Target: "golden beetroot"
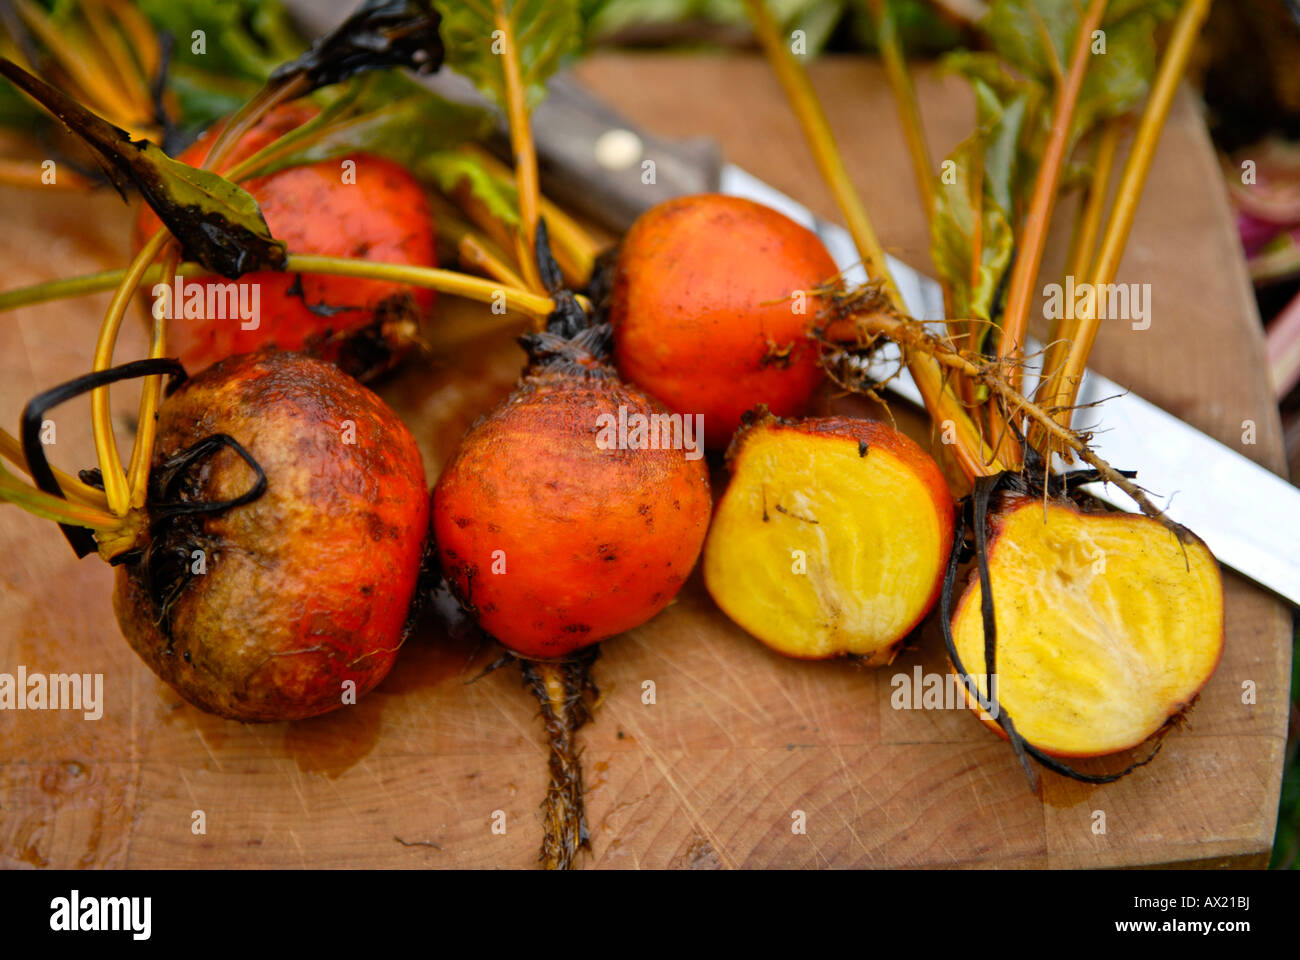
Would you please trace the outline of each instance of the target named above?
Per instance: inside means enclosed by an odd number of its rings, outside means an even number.
[[[117,570],[115,608],[123,633],[144,662],[191,703],[229,718],[250,721],[292,720],[324,713],[371,689],[387,674],[402,642],[428,536],[428,502],[422,462],[410,432],[377,396],[331,365],[300,355],[265,351],[224,360],[185,383],[161,406],[147,517],[150,527]],[[209,513],[204,506],[245,498],[259,480],[241,450],[265,473],[265,490],[250,502]],[[239,445],[210,442],[224,435]]]
[[[607,362],[608,326],[590,327],[570,295],[553,291],[571,309],[558,309],[545,330],[522,338],[531,359],[517,390],[469,430],[433,490],[434,531],[441,566],[454,594],[482,628],[517,655],[525,682],[539,703],[550,747],[550,785],[541,806],[544,832],[539,861],[549,869],[567,869],[590,843],[576,733],[589,719],[598,693],[589,671],[599,642],[648,621],[675,597],[697,560],[709,520],[711,493],[696,421],[673,414],[621,379]],[[558,267],[544,254],[543,276],[558,283]]]
[[[1205,544],[1187,532],[1180,535],[1159,522],[1141,515],[1084,512],[1064,501],[1012,496],[993,516],[987,559],[996,630],[995,699],[1026,744],[1054,757],[1090,757],[1115,753],[1140,744],[1188,707],[1217,667],[1223,647],[1223,591],[1218,565]],[[974,575],[952,617],[952,639],[960,662],[983,698],[988,698],[981,584]],[[1001,727],[968,696],[968,701],[985,723],[1005,736]]]
[[[708,525],[711,498],[704,460],[684,449],[690,427],[629,384],[601,359],[606,328],[591,328],[570,341],[548,332],[530,337],[534,358],[515,393],[473,426],[445,467],[433,491],[434,531],[442,568],[457,596],[486,631],[512,650],[531,658],[558,658],[644,623],[672,601],[697,559]],[[665,426],[655,443],[622,443],[609,427],[620,420]]]
[[[307,352],[337,364],[355,376],[365,377],[388,368],[416,342],[420,320],[433,308],[434,292],[372,279],[260,271],[242,276],[236,286],[222,277],[188,278],[173,304],[168,340],[187,369],[196,371],[226,357],[271,345],[281,349]],[[386,158],[365,153],[287,168],[242,183],[258,203],[273,235],[293,253],[355,258],[428,267],[437,266],[433,221],[423,189],[409,172]],[[243,136],[222,165],[223,171],[250,157],[317,113],[314,107],[292,103],[271,112]],[[195,167],[203,162],[219,126],[178,156]],[[154,233],[161,223],[148,206],[142,208],[136,229],[138,245]],[[238,315],[226,290],[244,294]],[[354,182],[344,180],[344,163],[355,164]]]
[[[621,375],[679,413],[703,414],[709,447],[724,449],[746,411],[763,402],[778,416],[801,415],[822,379],[817,345],[807,334],[823,303],[810,292],[836,277],[837,268],[817,236],[776,211],[744,199],[712,194],[684,197],[664,202],[642,215],[622,240],[614,268],[609,316],[615,335],[615,359]]]
[[[787,656],[812,659],[851,654],[871,664],[889,663],[903,639],[929,611],[937,600],[953,537],[953,502],[937,464],[911,440],[884,423],[843,418],[784,421],[764,413],[738,433],[728,454],[731,481],[717,508],[705,550],[704,575],[709,592],[724,612],[758,639]]]

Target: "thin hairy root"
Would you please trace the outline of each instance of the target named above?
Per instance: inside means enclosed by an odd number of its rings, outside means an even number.
[[[822,343],[832,349],[843,349],[850,341],[857,350],[872,350],[883,338],[895,342],[903,352],[903,361],[907,364],[909,354],[919,353],[987,388],[998,397],[1005,411],[1004,419],[1012,424],[1022,415],[1038,425],[1046,439],[1046,453],[1069,451],[1094,469],[1102,482],[1114,484],[1136,502],[1144,514],[1179,530],[1149,498],[1143,489],[1092,451],[1088,445],[1091,435],[1062,425],[1052,410],[1042,407],[1013,387],[1007,375],[1007,362],[954,347],[927,331],[923,323],[899,313],[878,289],[869,286],[849,291],[839,287],[825,292],[837,311],[835,318],[821,332]]]
[[[579,850],[590,850],[590,839],[585,810],[581,755],[577,742],[577,732],[588,721],[599,694],[589,671],[599,649],[593,646],[565,660],[549,661],[519,660],[525,684],[538,700],[550,747],[550,784],[542,804],[544,836],[538,860],[545,869],[572,869]]]

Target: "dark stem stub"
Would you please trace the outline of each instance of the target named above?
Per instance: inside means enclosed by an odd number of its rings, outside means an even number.
[[[168,650],[172,649],[172,608],[194,576],[191,565],[194,550],[200,546],[207,553],[210,545],[204,522],[205,517],[251,503],[266,493],[266,471],[236,439],[225,433],[215,433],[167,458],[149,470],[148,492],[144,504],[149,520],[147,540],[109,560],[111,566],[126,566],[132,578],[138,580],[153,607],[153,623],[168,640]],[[230,500],[214,501],[201,500],[202,483],[195,467],[225,448],[233,451],[253,471],[253,484],[245,492]]]
[[[112,565],[125,565],[141,582],[154,607],[154,623],[171,643],[172,635],[171,611],[192,577],[192,551],[201,545],[206,552],[209,547],[204,518],[253,502],[263,495],[268,485],[265,471],[246,449],[227,434],[213,434],[165,459],[151,469],[146,504],[149,523],[147,542],[112,558]],[[254,483],[242,495],[223,501],[202,500],[201,464],[223,449],[230,449],[247,464],[254,474]]]
[[[99,387],[138,377],[165,375],[169,377],[168,393],[186,378],[185,370],[178,360],[165,358],[152,358],[129,362],[115,367],[86,374],[44,391],[27,402],[22,413],[20,430],[22,447],[34,483],[41,491],[61,499],[66,499],[46,456],[40,437],[44,416],[50,409]],[[71,524],[59,524],[79,559],[96,551],[97,543],[91,531]],[[94,475],[96,484],[103,490],[102,479],[97,469]],[[82,481],[88,482],[83,472]]]
[[[591,667],[598,655],[598,647],[592,646],[563,660],[547,661],[519,660],[525,685],[539,701],[550,748],[550,782],[542,805],[544,836],[538,860],[547,869],[572,869],[579,849],[590,851],[590,839],[585,810],[581,755],[577,742],[577,731],[588,722],[599,692],[591,676]]]
[[[342,81],[362,72],[403,66],[423,75],[440,69],[445,54],[440,35],[440,16],[428,0],[366,0],[353,14],[329,33],[316,40],[309,50],[296,59],[277,68],[270,76],[270,85],[288,84],[296,78],[305,78],[308,92]]]

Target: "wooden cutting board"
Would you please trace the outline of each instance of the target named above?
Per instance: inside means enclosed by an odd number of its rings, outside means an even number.
[[[844,663],[794,663],[768,651],[720,615],[695,577],[675,604],[646,626],[605,644],[594,672],[605,697],[583,737],[593,846],[588,867],[1095,866],[1182,863],[1262,867],[1272,840],[1280,786],[1290,659],[1289,616],[1281,603],[1228,574],[1226,654],[1186,727],[1171,736],[1158,760],[1118,784],[1094,789],[1044,773],[1042,798],[1031,795],[1009,749],[965,711],[896,711],[889,706],[893,673],[944,669],[937,632],[926,629],[892,667],[870,672]],[[528,867],[536,861],[547,759],[536,709],[512,667],[472,680],[494,656],[438,616],[428,617],[385,682],[356,706],[301,724],[245,726],[200,713],[155,679],[120,638],[110,606],[110,570],[94,559],[77,562],[52,525],[0,506],[0,670],[103,673],[104,716],[96,722],[66,713],[0,712],[0,863],[7,866],[208,867]],[[1162,142],[1120,279],[1152,283],[1156,313],[1149,331],[1104,327],[1095,358],[1100,370],[1275,471],[1283,465],[1278,424],[1265,378],[1259,326],[1215,160],[1192,97],[1182,96]],[[776,84],[763,64],[751,56],[602,56],[581,65],[579,75],[636,121],[665,135],[713,135],[730,158],[826,216],[835,212]],[[882,73],[861,60],[830,60],[812,71],[878,230],[896,255],[927,269],[926,233]],[[130,216],[118,200],[0,189],[0,287],[123,264]],[[470,340],[430,362],[415,364],[381,389],[415,428],[431,478],[470,421],[508,391],[523,356],[505,335]],[[106,303],[103,295],[0,315],[0,417],[11,429],[30,394],[88,369],[95,328]],[[941,156],[969,129],[970,100],[959,83],[923,72],[917,82],[932,148]],[[55,461],[69,470],[93,464],[86,401],[58,409]],[[130,437],[136,393],[114,391],[120,436]],[[142,324],[128,323],[118,359],[144,355]],[[438,322],[466,332],[481,315],[448,308]],[[1256,444],[1241,447],[1244,420],[1256,423]],[[655,682],[655,703],[642,703],[645,680]],[[1241,703],[1246,682],[1256,685],[1256,703]],[[194,812],[203,810],[206,833],[193,832]],[[801,810],[807,834],[791,831]],[[1059,274],[1060,249],[1047,268]]]

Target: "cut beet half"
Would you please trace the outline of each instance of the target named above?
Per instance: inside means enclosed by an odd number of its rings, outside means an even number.
[[[1088,757],[1112,754],[1143,743],[1192,703],[1219,663],[1223,645],[1223,589],[1218,564],[1205,544],[1190,534],[1181,537],[1161,522],[1140,515],[1082,512],[1071,505],[1018,497],[1008,502],[994,519],[987,557],[996,631],[996,700],[1026,743],[1053,757]],[[987,698],[981,582],[974,576],[952,617],[952,634],[959,661]],[[1005,736],[1000,726],[979,705],[972,705],[983,722]]]
[[[938,466],[915,442],[881,422],[835,418],[786,421],[763,415],[738,435],[729,454],[732,480],[716,511],[706,545],[704,571],[707,588],[723,611],[751,634],[780,653],[807,660],[854,654],[872,665],[890,662],[904,638],[936,602],[953,536],[953,502]]]

